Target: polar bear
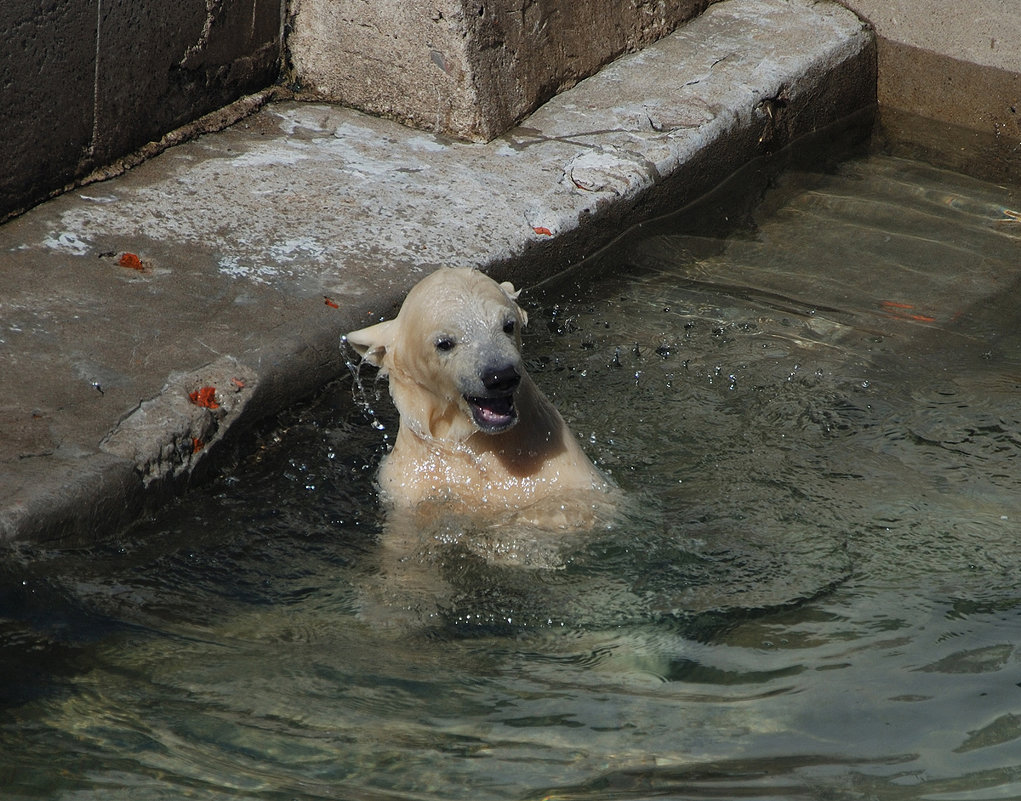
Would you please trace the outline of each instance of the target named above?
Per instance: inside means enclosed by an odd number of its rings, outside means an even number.
[[[346,340],[358,354],[388,377],[391,396],[400,415],[399,429],[392,449],[379,468],[378,483],[383,500],[393,509],[408,509],[429,502],[461,504],[470,513],[519,511],[537,525],[556,528],[581,526],[591,515],[592,498],[608,492],[613,486],[589,460],[553,404],[541,393],[525,370],[520,352],[522,329],[528,317],[516,302],[518,293],[510,282],[499,283],[472,268],[439,268],[410,290],[396,318],[347,334]]]

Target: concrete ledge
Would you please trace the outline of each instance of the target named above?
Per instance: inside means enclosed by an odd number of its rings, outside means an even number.
[[[0,538],[100,537],[191,480],[246,427],[306,397],[344,370],[338,334],[386,315],[420,276],[439,265],[472,265],[525,284],[560,270],[597,249],[638,217],[698,196],[747,160],[875,102],[874,39],[854,15],[834,4],[809,0],[725,0],[663,41],[615,63],[544,106],[520,127],[487,145],[453,142],[342,108],[288,102],[272,104],[234,127],[171,149],[122,176],[49,201],[0,228],[0,423],[7,445],[0,457]]]

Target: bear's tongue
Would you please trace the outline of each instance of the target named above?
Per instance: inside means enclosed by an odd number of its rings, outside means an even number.
[[[510,427],[516,420],[516,416],[513,399],[513,395],[496,397],[466,397],[476,423],[483,431],[496,432]]]

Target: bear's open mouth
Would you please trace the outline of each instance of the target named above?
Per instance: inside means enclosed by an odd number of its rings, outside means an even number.
[[[510,394],[496,397],[479,397],[465,396],[466,401],[470,407],[474,421],[481,430],[487,433],[498,433],[508,429],[517,422],[517,415],[514,406],[514,396]]]

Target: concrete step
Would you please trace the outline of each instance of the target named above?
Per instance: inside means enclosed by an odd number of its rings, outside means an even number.
[[[539,109],[519,127],[486,145],[455,142],[339,107],[276,102],[228,129],[176,147],[121,176],[53,199],[0,228],[0,425],[6,446],[0,459],[0,536],[10,540],[102,537],[181,487],[241,430],[301,400],[346,369],[337,340],[342,333],[389,314],[410,285],[439,265],[471,265],[526,285],[585,257],[640,217],[694,198],[748,160],[875,102],[874,38],[854,14],[833,3],[808,0],[725,0],[660,42],[610,65]]]

